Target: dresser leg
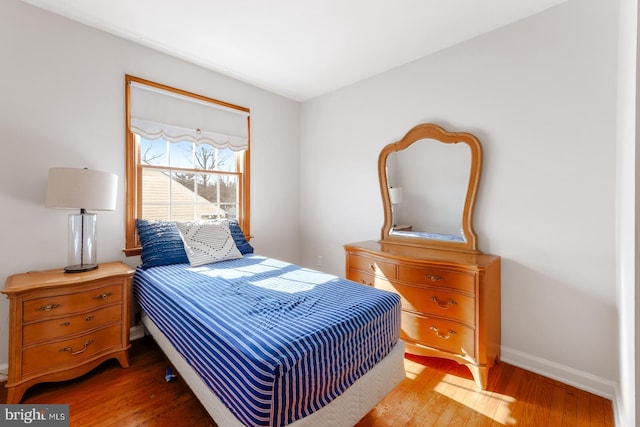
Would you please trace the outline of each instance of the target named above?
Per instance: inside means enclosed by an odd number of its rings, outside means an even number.
[[[26,391],[27,387],[24,385],[18,385],[14,387],[7,387],[7,395],[6,404],[18,404]]]
[[[475,382],[477,386],[483,390],[485,390],[487,386],[488,380],[488,367],[481,367],[471,364],[467,364],[467,365],[471,372]]]
[[[124,351],[118,354],[116,357],[119,363],[122,368],[129,368],[130,366],[130,362],[129,355],[127,351]]]

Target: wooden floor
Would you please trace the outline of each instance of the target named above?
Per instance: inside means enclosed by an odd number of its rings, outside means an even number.
[[[407,355],[405,359],[407,378],[377,406],[359,422],[358,427],[377,426],[435,426],[439,427],[454,426],[550,426],[613,426],[611,401],[501,362],[490,371],[488,388],[485,392],[476,388],[467,368],[443,359],[424,358]],[[149,337],[134,341],[130,353],[132,365],[129,369],[121,369],[116,361],[109,361],[83,377],[63,383],[40,384],[28,389],[22,403],[70,403],[70,425],[79,427],[92,426],[216,426],[180,378],[168,383],[164,379],[168,361]],[[0,401],[6,401],[6,390],[0,391]]]

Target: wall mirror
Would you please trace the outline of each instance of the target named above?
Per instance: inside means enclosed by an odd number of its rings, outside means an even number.
[[[380,153],[378,166],[385,221],[382,230],[382,242],[477,253],[477,237],[473,229],[473,212],[482,164],[481,144],[475,136],[462,132],[449,132],[434,124],[421,124],[410,130],[400,141],[387,145]]]

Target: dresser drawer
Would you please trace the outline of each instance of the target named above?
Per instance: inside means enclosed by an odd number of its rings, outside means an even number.
[[[105,325],[116,322],[121,322],[122,316],[122,305],[113,305],[90,312],[67,317],[41,321],[24,326],[23,333],[23,344],[26,345],[47,339],[53,339],[76,334]]]
[[[475,326],[475,302],[474,298],[458,293],[436,288],[427,288],[416,286],[407,285],[400,283],[381,282],[376,284],[376,287],[396,293],[401,295],[402,309],[427,315],[442,317],[463,322],[471,326]]]
[[[76,364],[97,354],[105,350],[117,348],[122,346],[121,340],[122,336],[121,325],[114,325],[82,336],[67,340],[63,340],[29,348],[23,351],[23,375],[25,375],[43,370],[47,370],[53,367],[61,367],[67,364]]]
[[[407,342],[414,343],[459,355],[475,357],[474,338],[474,329],[456,322],[431,318],[403,311],[401,317],[401,338]]]
[[[387,290],[393,289],[389,282],[386,278],[380,276],[376,276],[370,273],[358,270],[350,270],[347,278],[351,280],[365,285]]]
[[[111,304],[121,302],[123,297],[121,284],[114,284],[90,290],[48,297],[26,300],[23,305],[23,320],[26,322],[48,319],[54,316],[62,316],[69,314],[78,313]]]
[[[398,277],[400,281],[427,285],[432,286],[445,287],[462,291],[472,294],[475,294],[475,275],[473,274],[454,271],[427,266],[423,267],[404,265],[400,265],[398,271]]]
[[[348,280],[351,280],[364,285],[370,286],[374,286],[377,277],[373,274],[364,271],[356,270],[349,270],[347,277]]]
[[[376,258],[353,254],[349,254],[349,270],[358,270],[366,272],[389,279],[396,279],[396,264],[390,262],[378,260]]]

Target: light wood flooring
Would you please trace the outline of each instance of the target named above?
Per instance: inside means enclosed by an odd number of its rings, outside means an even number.
[[[407,355],[405,359],[407,378],[377,406],[359,422],[358,427],[379,426],[441,426],[530,426],[534,427],[575,426],[613,426],[611,401],[505,363],[500,363],[490,371],[488,389],[483,391],[476,388],[467,368],[447,360]],[[63,383],[40,384],[28,389],[21,403],[70,403],[70,424],[75,427],[96,426],[215,426],[215,424],[179,377],[168,384],[164,378],[168,362],[151,338],[147,337],[133,342],[130,352],[131,368],[122,370],[115,361],[106,362],[85,376]],[[6,401],[4,386],[0,392],[0,401]]]

